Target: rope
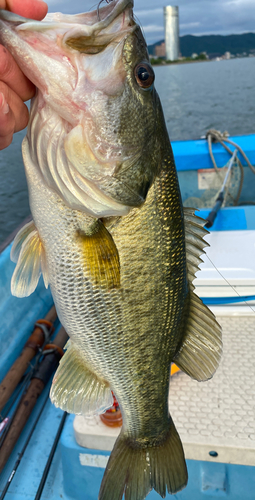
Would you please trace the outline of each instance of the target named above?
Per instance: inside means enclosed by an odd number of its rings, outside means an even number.
[[[206,136],[208,143],[209,153],[216,172],[220,172],[215,160],[212,149],[212,142],[219,142],[228,152],[232,157],[233,151],[227,146],[226,142],[234,146],[244,158],[252,172],[255,174],[255,169],[249,160],[241,147],[237,144],[229,139],[228,140],[229,135],[227,131],[222,133],[215,129],[211,129],[207,132]],[[238,166],[239,166],[241,177],[238,192],[234,200],[234,204],[237,205],[240,197],[243,185],[244,175],[244,170],[241,162],[237,157],[236,161]],[[230,193],[227,194],[231,196]]]
[[[229,139],[228,140],[229,135],[227,131],[226,131],[222,133],[219,131],[215,129],[211,129],[207,132],[206,137],[208,140],[209,151],[214,165],[216,165],[216,170],[218,169],[213,156],[211,145],[212,139],[214,143],[215,142],[220,142],[225,149],[232,155],[232,152],[225,143],[226,142],[234,146],[238,150],[245,160],[247,164],[253,173],[255,174],[255,168],[250,162],[248,158],[242,148],[236,143]]]

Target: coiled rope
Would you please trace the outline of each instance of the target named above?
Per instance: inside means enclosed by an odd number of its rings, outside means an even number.
[[[215,171],[219,173],[219,169],[217,165],[213,154],[212,147],[212,142],[219,142],[228,152],[232,157],[233,151],[227,146],[226,142],[230,144],[236,148],[242,156],[253,173],[255,174],[255,168],[250,162],[248,158],[242,148],[237,144],[233,141],[229,139],[229,134],[227,131],[223,132],[223,133],[215,129],[211,129],[207,132],[206,137],[208,142],[208,146],[209,152]],[[244,175],[244,170],[241,161],[237,157],[236,162],[240,170],[240,182],[238,191],[236,197],[234,198],[229,194],[233,200],[234,205],[237,205],[240,197],[243,185]]]

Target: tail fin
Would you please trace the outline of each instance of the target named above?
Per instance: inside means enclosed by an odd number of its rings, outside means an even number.
[[[165,440],[160,445],[144,447],[137,443],[121,433],[116,442],[108,462],[101,486],[99,496],[99,500],[121,500],[124,492],[125,494],[125,500],[143,500],[153,488],[164,498],[166,495],[166,487],[169,493],[175,493],[185,487],[187,483],[187,471],[182,444],[173,422],[171,420],[169,431]]]

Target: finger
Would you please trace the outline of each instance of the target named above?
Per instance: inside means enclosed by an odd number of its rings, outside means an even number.
[[[15,120],[14,115],[12,111],[7,103],[3,93],[1,91],[0,93],[0,150],[1,150],[9,146],[12,141],[12,137],[14,132],[15,126]]]
[[[40,0],[0,0],[0,3],[1,8],[4,8],[24,17],[40,20],[44,18],[47,13],[48,9],[47,5],[44,1]],[[1,6],[2,2],[3,6]]]
[[[35,92],[35,88],[33,84],[27,79],[20,69],[11,55],[6,48],[0,45],[0,81],[2,81],[6,84],[24,101],[28,100],[33,97]]]
[[[29,113],[27,107],[19,97],[10,89],[3,83],[0,83],[0,150],[8,146],[11,142],[13,133],[24,129],[27,125],[29,117]]]

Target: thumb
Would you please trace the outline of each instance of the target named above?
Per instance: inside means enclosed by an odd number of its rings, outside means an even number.
[[[46,3],[42,0],[0,0],[0,8],[8,10],[13,12],[24,17],[40,20],[44,18],[48,11],[48,7]]]

